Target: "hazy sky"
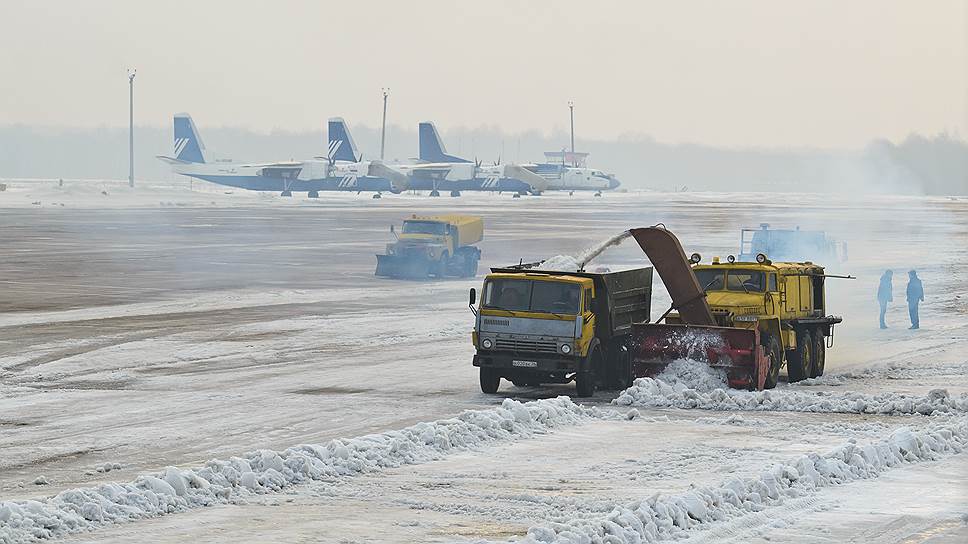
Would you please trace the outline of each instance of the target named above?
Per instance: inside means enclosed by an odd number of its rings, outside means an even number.
[[[929,134],[947,130],[968,138],[968,4],[965,0],[897,1],[820,0],[646,1],[430,1],[252,2],[230,1],[0,1],[0,124],[123,126],[127,124],[126,66],[136,66],[136,122],[164,126],[175,112],[190,111],[200,126],[238,126],[259,130],[320,128],[329,116],[344,116],[349,122],[379,126],[382,86],[391,87],[389,118],[393,124],[410,125],[431,118],[441,127],[493,125],[510,132],[567,128],[567,101],[575,101],[577,131],[585,138],[611,139],[635,133],[670,142],[690,141],[718,145],[857,147],[878,136],[898,140],[913,131]]]

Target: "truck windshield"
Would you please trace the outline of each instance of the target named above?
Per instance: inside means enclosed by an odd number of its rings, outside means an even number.
[[[419,234],[442,235],[446,234],[446,225],[443,223],[431,221],[404,221],[402,232],[406,234]]]
[[[574,315],[580,313],[580,285],[562,282],[507,279],[495,279],[487,282],[484,289],[483,306],[485,308],[547,313],[570,314]]]
[[[760,271],[737,269],[703,269],[701,270],[694,270],[698,283],[708,291],[724,290],[737,291],[764,292],[766,274]]]
[[[705,269],[701,270],[694,270],[697,279],[700,287],[708,291],[717,290],[722,290],[724,286],[725,271],[721,269]]]
[[[728,271],[727,280],[727,289],[731,291],[740,291],[763,292],[765,289],[765,273],[760,271],[746,270],[741,269],[737,270],[732,269]]]

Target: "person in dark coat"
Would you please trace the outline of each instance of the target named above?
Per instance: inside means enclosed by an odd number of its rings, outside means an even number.
[[[887,270],[882,274],[877,292],[877,297],[880,307],[880,329],[886,329],[887,327],[885,320],[885,316],[889,302],[893,301],[892,285],[893,271],[891,270]]]
[[[923,286],[921,280],[919,279],[915,270],[909,270],[909,280],[906,291],[906,296],[909,308],[909,312],[911,323],[910,329],[919,329],[919,323],[918,304],[924,300]]]

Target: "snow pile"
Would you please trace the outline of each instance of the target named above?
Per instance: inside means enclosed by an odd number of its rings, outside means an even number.
[[[934,389],[924,396],[917,396],[890,392],[872,395],[849,391],[836,394],[825,392],[804,392],[783,388],[753,392],[724,387],[709,367],[703,363],[692,361],[677,361],[656,378],[640,378],[611,402],[616,405],[718,410],[819,412],[828,413],[907,414],[931,415],[945,413],[968,413],[968,393],[953,397],[944,389]]]
[[[352,439],[336,439],[324,445],[299,445],[283,451],[259,450],[225,460],[211,460],[204,467],[183,470],[170,466],[161,474],[142,476],[129,484],[110,483],[89,488],[69,490],[42,501],[0,501],[0,544],[16,544],[58,537],[108,524],[153,517],[197,507],[244,500],[247,496],[279,491],[291,485],[312,480],[329,480],[437,459],[448,452],[464,450],[497,441],[520,439],[544,433],[555,427],[580,423],[592,417],[613,417],[598,410],[578,406],[566,396],[523,403],[506,398],[499,408],[463,412],[455,418],[419,423],[406,429]]]
[[[611,544],[653,542],[687,537],[687,531],[706,529],[710,523],[725,522],[781,505],[788,500],[804,496],[823,488],[876,477],[891,468],[902,464],[936,460],[965,450],[968,445],[968,419],[960,417],[958,423],[932,426],[920,432],[904,428],[897,429],[887,438],[861,446],[851,440],[825,455],[811,454],[801,456],[788,463],[772,466],[757,477],[743,478],[733,477],[717,487],[702,487],[677,495],[656,495],[647,499],[613,507],[603,520],[579,519],[532,528],[520,543],[578,543],[605,542]]]
[[[685,359],[680,359],[669,364],[655,379],[673,387],[687,388],[702,391],[710,391],[726,387],[727,376],[724,370],[712,368],[708,365]],[[715,337],[722,339],[717,334]]]
[[[576,271],[581,269],[608,248],[619,244],[631,235],[630,231],[624,231],[593,246],[587,248],[574,255],[557,255],[546,260],[537,268],[541,270],[562,271]]]

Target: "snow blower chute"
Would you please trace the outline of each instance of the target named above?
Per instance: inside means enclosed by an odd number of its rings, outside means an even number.
[[[776,347],[759,326],[758,313],[763,313],[763,303],[755,304],[749,288],[740,291],[744,310],[756,312],[738,321],[740,317],[732,312],[713,312],[708,304],[706,290],[717,285],[701,285],[691,265],[698,262],[698,254],[688,259],[675,235],[661,226],[631,229],[632,235],[649,258],[672,298],[672,307],[655,323],[637,323],[632,325],[630,344],[633,374],[637,377],[654,376],[676,359],[691,359],[701,361],[726,372],[731,387],[761,389],[775,385],[775,372],[770,384],[772,366],[779,370],[779,349],[771,350]]]

